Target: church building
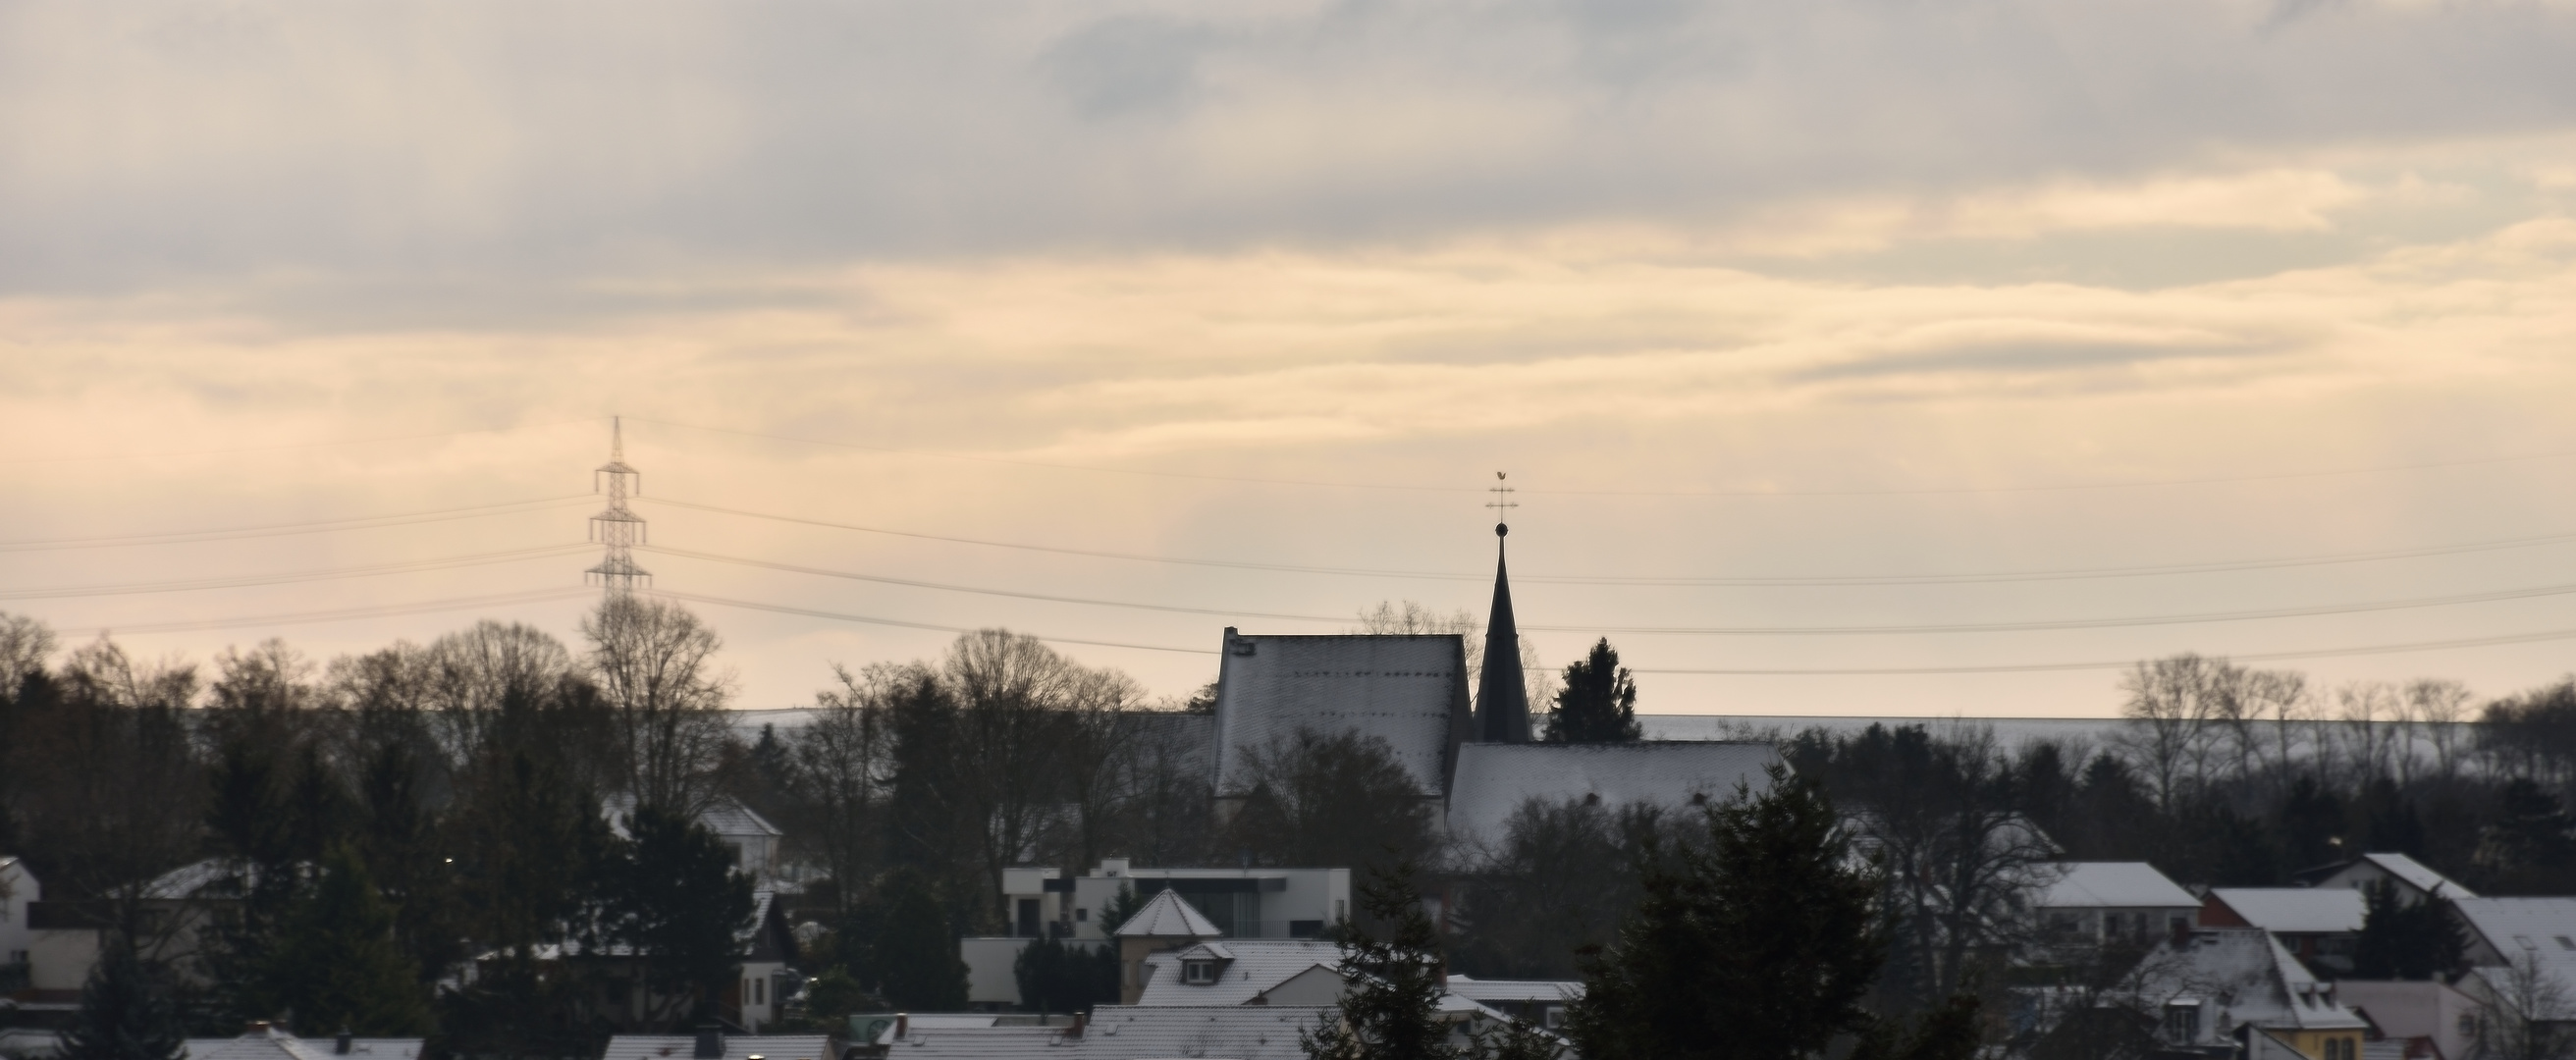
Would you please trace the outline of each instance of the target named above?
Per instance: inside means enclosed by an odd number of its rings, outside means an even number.
[[[1302,730],[1328,735],[1349,732],[1384,740],[1452,839],[1472,844],[1497,844],[1511,815],[1528,802],[1586,801],[1614,806],[1643,801],[1679,810],[1731,797],[1741,784],[1758,793],[1768,787],[1767,768],[1780,760],[1776,748],[1764,742],[1666,741],[1570,745],[1535,742],[1503,547],[1509,526],[1497,523],[1498,562],[1485,646],[1471,701],[1463,637],[1456,635],[1267,635],[1226,628],[1214,713],[1214,790],[1221,804],[1247,795],[1252,782],[1251,755]]]

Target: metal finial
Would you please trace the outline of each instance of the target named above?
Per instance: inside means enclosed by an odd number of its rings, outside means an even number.
[[[1496,471],[1498,485],[1488,490],[1495,495],[1495,500],[1484,506],[1497,510],[1498,516],[1507,517],[1508,510],[1519,506],[1510,498],[1515,489],[1507,485],[1507,476],[1504,472]],[[1499,538],[1508,534],[1508,522],[1498,520],[1495,532]]]

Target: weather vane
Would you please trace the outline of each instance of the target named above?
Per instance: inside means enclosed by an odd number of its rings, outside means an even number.
[[[1484,506],[1497,510],[1498,520],[1496,531],[1498,537],[1507,535],[1508,531],[1507,518],[1509,509],[1519,507],[1511,498],[1514,489],[1507,484],[1507,477],[1504,472],[1496,471],[1498,484],[1488,490],[1495,495],[1495,500]]]

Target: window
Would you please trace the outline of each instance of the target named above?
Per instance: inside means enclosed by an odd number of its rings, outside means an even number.
[[[1182,962],[1183,983],[1193,985],[1208,985],[1213,984],[1218,981],[1217,962],[1213,960],[1191,960]]]
[[[1087,922],[1087,916],[1088,912],[1087,908],[1077,907],[1075,910],[1075,920],[1078,922]]]
[[[755,978],[753,982],[754,992],[754,1004],[765,1005],[766,1001],[765,978]]]
[[[2168,1002],[2165,1009],[2164,1030],[2169,1041],[2184,1044],[2196,1042],[2199,1036],[2200,1006],[2197,1001]]]
[[[2565,950],[2572,951],[2576,951],[2576,939],[2572,939],[2568,936],[2564,935],[2555,936],[2555,941]]]

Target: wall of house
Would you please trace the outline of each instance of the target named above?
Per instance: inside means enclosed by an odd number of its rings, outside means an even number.
[[[39,990],[78,990],[83,986],[100,958],[100,938],[97,929],[43,929],[30,932],[27,946],[31,955],[31,988]]]
[[[41,885],[19,862],[12,860],[0,866],[0,964],[13,964],[30,959],[21,955],[30,951],[31,931],[27,924],[27,905],[41,899]]]
[[[2300,1031],[2274,1030],[2269,1032],[2274,1037],[2288,1044],[2309,1060],[2359,1060],[2363,1034],[2360,1030]],[[2339,1047],[2329,1056],[2329,1043],[2339,1043]]]

